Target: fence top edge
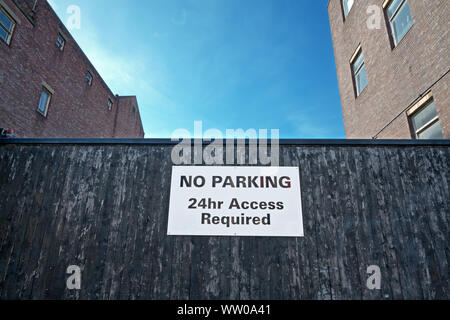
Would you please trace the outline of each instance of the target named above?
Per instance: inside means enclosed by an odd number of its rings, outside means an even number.
[[[151,145],[167,145],[171,146],[179,144],[182,140],[160,139],[101,139],[97,138],[91,139],[85,139],[35,138],[16,138],[12,139],[0,139],[0,145]],[[279,139],[279,145],[306,146],[450,146],[450,139],[438,140],[383,140],[361,139]],[[227,141],[232,141],[236,144],[239,143],[248,145],[251,144],[257,144],[266,142],[271,145],[271,139],[266,140],[256,139],[231,139]],[[200,144],[205,145],[210,144],[212,140],[191,139],[189,144],[194,145]]]

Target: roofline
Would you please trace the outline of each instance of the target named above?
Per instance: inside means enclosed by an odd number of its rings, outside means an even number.
[[[450,147],[450,139],[436,140],[386,140],[364,139],[279,139],[279,145],[312,146],[441,146]],[[96,138],[92,139],[84,139],[48,138],[18,139],[0,139],[0,146],[5,145],[94,145],[177,145],[182,140],[160,139],[100,139]],[[261,141],[257,139],[232,139],[235,143],[244,141],[247,146],[250,142]],[[203,145],[211,142],[199,139],[191,139],[191,144],[200,141]]]
[[[137,101],[137,96],[135,95],[130,95],[122,96],[118,95],[119,98],[121,99],[125,99],[129,98],[128,99],[132,98],[136,98]]]
[[[98,76],[103,87],[108,91],[109,91],[113,98],[114,97],[131,97],[131,95],[129,96],[121,96],[117,94],[114,93],[106,81],[104,80],[102,75],[97,69],[88,56],[81,47],[67,28],[56,12],[48,1],[49,0],[45,0],[45,1],[53,14],[54,14],[59,22],[59,23],[58,27],[63,28],[64,33],[69,35],[71,39],[74,43],[76,47],[81,54],[87,62],[88,68],[88,69],[92,69]],[[137,97],[135,94],[134,96],[137,101]]]
[[[56,12],[48,1],[49,0],[45,0],[46,3],[50,10],[54,15],[59,22],[58,27],[62,28],[63,33],[68,34],[78,50],[86,61],[87,62],[87,66],[88,72],[90,68],[91,69],[97,74],[99,79],[103,86],[107,91],[109,91],[112,96],[115,96],[114,92],[113,92],[109,86],[103,78],[102,75],[97,69],[91,61],[90,59],[75,39],[72,34],[67,28],[63,22],[59,17]]]

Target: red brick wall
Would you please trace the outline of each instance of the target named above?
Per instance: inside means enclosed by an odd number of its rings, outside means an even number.
[[[114,133],[114,137],[133,138],[136,133],[140,136],[144,137],[144,133],[142,128],[140,115],[137,100],[135,96],[130,96],[128,97],[118,97],[118,109],[115,129]]]
[[[448,71],[450,66],[450,39],[449,30],[450,2],[446,0],[408,0],[414,24],[399,44],[392,50],[386,19],[383,12],[380,30],[369,30],[366,23],[370,15],[366,12],[369,5],[377,4],[381,9],[384,0],[357,0],[344,22],[340,0],[330,0],[328,7],[342,107],[347,138],[371,138],[377,135],[377,138],[412,138],[405,109],[415,101],[428,88]],[[450,116],[449,75],[447,73],[431,90],[437,107],[445,139],[450,137]],[[364,54],[368,80],[368,85],[359,97],[355,98],[351,69],[349,61],[360,43]],[[393,120],[379,135],[379,131]]]
[[[123,118],[123,110],[116,115],[120,98],[113,94],[46,1],[39,0],[34,16],[34,26],[24,15],[11,0],[3,0],[20,20],[15,29],[10,45],[0,41],[0,127],[13,128],[19,137],[43,137],[80,138],[95,137],[99,138],[116,137],[125,137],[144,138],[140,116],[131,126],[122,121],[115,121]],[[46,118],[37,112],[43,80],[56,92],[52,97]],[[66,43],[62,53],[55,44],[60,29],[66,37]],[[94,77],[91,87],[85,81],[88,69]],[[114,102],[112,110],[108,110],[107,102],[110,97]],[[28,13],[29,8],[25,6],[25,12]]]

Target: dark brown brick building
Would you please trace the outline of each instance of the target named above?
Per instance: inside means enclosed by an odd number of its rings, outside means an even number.
[[[450,1],[443,0],[329,0],[328,7],[345,127],[347,138],[450,138],[450,99],[449,90],[450,82],[448,73],[450,64]]]
[[[79,138],[91,137],[106,138],[143,138],[144,134],[137,101],[135,96],[125,97],[114,95],[47,2],[43,0],[0,0],[0,127],[14,129],[18,137],[46,137]]]

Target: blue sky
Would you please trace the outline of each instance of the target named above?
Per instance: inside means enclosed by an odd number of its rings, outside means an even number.
[[[113,91],[120,95],[137,95],[146,138],[168,138],[175,129],[183,128],[193,132],[194,121],[203,121],[203,130],[217,128],[223,132],[227,129],[279,129],[281,138],[344,138],[344,132],[326,2],[313,0],[72,0],[50,0],[51,5],[65,24],[70,16],[66,9],[71,5],[77,5],[81,11],[81,28],[70,30],[73,36]]]

